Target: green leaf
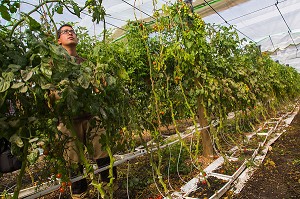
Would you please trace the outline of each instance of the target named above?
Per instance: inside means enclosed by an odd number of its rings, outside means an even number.
[[[128,80],[130,79],[128,74],[126,70],[123,68],[119,68],[119,70],[117,72],[118,75],[121,79]]]
[[[187,47],[190,48],[192,47],[193,43],[192,41],[188,41],[186,44]]]
[[[63,6],[59,6],[56,11],[58,14],[63,14]]]
[[[15,6],[16,8],[20,8],[20,3],[18,2],[16,2],[12,5]]]
[[[41,59],[39,55],[37,54],[32,54],[30,58],[30,62],[33,67],[34,67],[38,66],[41,62]]]
[[[80,10],[77,4],[74,4],[73,7],[74,11],[76,15],[76,16],[80,17]]]
[[[54,55],[58,55],[60,57],[66,57],[70,58],[69,54],[68,53],[62,46],[50,44],[49,46],[52,53],[53,51]]]
[[[19,65],[14,64],[10,64],[9,66],[8,64],[8,68],[10,68],[12,72],[16,72],[16,71],[20,70],[21,66]]]
[[[5,81],[1,76],[0,79],[0,93],[6,91],[10,86],[10,82]]]
[[[18,9],[14,6],[10,6],[9,9],[11,13],[15,13],[17,10]]]
[[[5,42],[4,41],[5,46],[9,48],[14,48],[15,45],[13,43]]]
[[[7,94],[7,90],[4,94],[0,94],[0,106],[1,108],[6,99]]]
[[[0,6],[0,11],[2,18],[6,20],[6,21],[10,21],[11,19],[11,17],[8,11],[7,7],[6,7],[3,5]]]
[[[33,73],[32,71],[22,70],[21,69],[21,73],[22,79],[26,82],[27,81],[32,77]]]
[[[112,85],[116,84],[116,78],[112,76],[109,76],[106,80],[108,84],[108,85]]]
[[[51,78],[52,74],[52,71],[49,63],[42,63],[41,66],[40,71],[41,69],[41,71],[47,78]]]
[[[2,76],[6,81],[11,82],[14,78],[14,73],[12,72],[4,72],[3,71]]]
[[[28,122],[33,122],[37,120],[37,118],[35,117],[28,117]]]
[[[0,118],[0,126],[2,130],[5,129],[9,129],[10,128],[7,122],[6,121],[7,117],[4,117]]]
[[[81,76],[77,79],[80,85],[85,89],[87,89],[89,87],[90,79],[89,81],[89,76],[87,75],[83,75]]]
[[[37,75],[35,81],[36,85],[39,85],[43,90],[44,88],[43,87],[49,83],[47,79],[43,76],[42,75],[38,75],[38,77]]]
[[[30,164],[34,164],[37,160],[39,156],[39,150],[38,149],[34,149],[34,150],[30,152],[31,153],[27,156],[27,160],[28,160]]]
[[[55,87],[51,84],[44,84],[40,86],[42,87],[40,88],[45,89],[49,89]]]
[[[25,83],[23,82],[17,82],[19,83],[15,83],[10,87],[14,89],[20,88],[20,87],[25,85]]]
[[[36,20],[29,16],[27,16],[29,20],[29,28],[31,31],[40,30],[41,26],[41,24],[36,21]]]

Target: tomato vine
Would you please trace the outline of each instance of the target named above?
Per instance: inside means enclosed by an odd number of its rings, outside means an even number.
[[[72,130],[72,118],[85,113],[90,113],[99,119],[91,122],[92,127],[105,128],[106,134],[99,140],[112,159],[110,171],[112,174],[113,154],[119,151],[132,151],[138,143],[134,138],[138,136],[143,140],[143,133],[148,131],[158,147],[162,144],[163,137],[160,127],[173,124],[178,135],[180,135],[177,124],[177,119],[192,118],[195,125],[198,121],[202,126],[209,125],[218,117],[219,124],[216,129],[211,128],[210,135],[206,131],[197,132],[197,140],[193,150],[189,149],[181,139],[181,143],[194,159],[202,153],[208,156],[213,155],[211,138],[217,146],[219,153],[223,153],[220,143],[225,129],[227,116],[230,112],[251,114],[259,109],[259,114],[265,114],[283,101],[296,99],[299,95],[300,85],[299,73],[294,69],[275,62],[266,54],[260,52],[257,46],[240,39],[232,27],[217,26],[204,23],[198,14],[190,12],[190,8],[180,1],[156,11],[152,22],[135,21],[127,23],[126,34],[122,40],[114,42],[107,34],[104,41],[99,41],[100,36],[90,37],[85,28],[79,27],[77,32],[81,43],[77,49],[88,61],[76,65],[75,58],[70,56],[63,48],[55,44],[55,25],[51,19],[44,19],[45,26],[29,16],[48,3],[56,3],[51,12],[62,14],[63,10],[72,8],[72,13],[79,16],[85,7],[92,13],[93,21],[100,22],[105,14],[102,1],[88,0],[81,9],[74,1],[53,0],[55,1],[44,1],[15,23],[9,16],[17,11],[19,4],[2,1],[0,5],[1,16],[12,23],[11,27],[1,26],[0,35],[0,138],[4,137],[12,143],[12,150],[23,162],[24,168],[28,164],[35,164],[39,157],[39,147],[44,148],[45,161],[48,161],[49,175],[59,174],[64,182],[68,182],[70,165],[63,158],[65,138],[57,128],[58,120],[62,121]],[[98,188],[104,198],[103,186],[96,182],[91,162],[85,155],[86,151],[92,154],[92,146],[88,145],[86,149],[78,143],[82,150],[80,155],[93,185]],[[162,150],[158,149],[158,162],[151,158],[151,163],[155,171],[155,177],[163,185],[165,195],[170,193],[163,179],[164,175],[160,167]],[[55,89],[61,97],[59,100],[53,100],[51,93]],[[241,128],[243,118],[236,118],[236,129]],[[20,187],[20,183],[15,190],[15,197],[17,197]],[[22,26],[22,31],[16,31],[17,26]],[[147,142],[141,143],[148,149]],[[202,170],[200,164],[197,169]]]

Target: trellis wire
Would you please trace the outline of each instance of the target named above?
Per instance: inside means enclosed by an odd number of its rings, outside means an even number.
[[[128,159],[127,164],[128,164],[126,178],[126,187],[127,195],[128,199],[130,199],[129,194],[129,174],[130,166],[130,162]]]
[[[153,180],[157,189],[159,193],[163,196],[162,192],[161,192],[155,179],[155,173],[153,167],[154,166],[151,167],[152,171]],[[152,159],[152,153],[150,153],[151,157]],[[158,178],[160,177],[162,176],[158,176]]]
[[[187,183],[187,182],[182,179],[179,173],[179,162],[181,155],[182,148],[182,144],[181,142],[180,151],[178,155],[177,163],[176,167],[177,171],[177,174],[178,176],[182,182]]]
[[[171,184],[170,181],[170,168],[172,155],[171,150],[169,145],[168,147],[170,156],[169,154],[169,158],[168,171],[168,182],[169,186],[173,191],[174,189]]]

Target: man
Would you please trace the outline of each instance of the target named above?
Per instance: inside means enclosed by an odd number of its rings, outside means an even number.
[[[95,118],[89,114],[84,114],[72,119],[76,136],[75,138],[70,131],[66,127],[63,123],[59,123],[58,128],[62,133],[70,138],[70,141],[68,142],[66,147],[67,149],[64,155],[70,163],[79,163],[79,172],[83,172],[83,167],[80,163],[80,159],[78,155],[78,150],[75,144],[75,140],[76,138],[85,145],[88,139],[92,142],[94,150],[93,158],[96,162],[99,167],[107,166],[110,162],[110,158],[108,157],[107,153],[101,150],[101,145],[99,142],[100,135],[106,131],[103,129],[97,130],[95,129],[89,130],[89,120]],[[78,39],[76,34],[72,26],[68,24],[63,24],[58,30],[57,34],[57,38],[58,44],[62,46],[66,50],[70,56],[74,56],[77,64],[79,64],[86,60],[77,54],[76,47],[78,43]],[[87,189],[88,185],[86,179],[82,179],[72,184],[72,194],[80,194],[84,193]],[[109,178],[108,177],[109,173],[108,169],[100,173],[102,181],[109,182]],[[114,177],[117,178],[117,172],[115,166],[113,169]]]

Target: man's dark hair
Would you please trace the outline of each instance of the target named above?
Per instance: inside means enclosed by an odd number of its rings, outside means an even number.
[[[64,24],[62,25],[61,25],[59,29],[57,31],[57,39],[59,39],[61,34],[61,29],[64,27],[69,27],[73,29],[73,27],[69,24]]]

